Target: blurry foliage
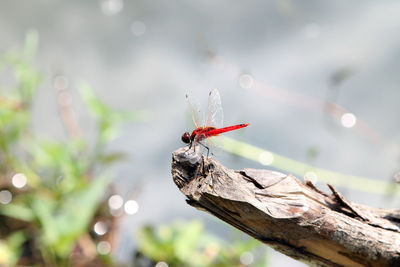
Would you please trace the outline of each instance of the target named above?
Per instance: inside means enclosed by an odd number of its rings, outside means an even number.
[[[106,144],[114,139],[118,134],[118,124],[123,123],[129,121],[134,121],[141,120],[145,117],[146,113],[142,111],[130,112],[113,111],[110,107],[99,101],[90,86],[86,84],[80,84],[80,90],[81,96],[92,114],[98,121],[98,126],[99,128],[97,142],[98,145],[102,145]]]
[[[213,235],[209,234],[204,231],[203,223],[197,220],[189,222],[178,221],[167,225],[163,225],[157,228],[150,226],[143,227],[138,234],[139,249],[137,255],[135,265],[140,267],[151,266],[158,262],[166,262],[170,267],[185,266],[189,267],[194,266],[220,267],[227,266],[244,266],[248,265],[255,266],[267,266],[267,263],[264,251],[256,251],[260,246],[260,242],[252,238],[248,238],[245,240],[237,240],[227,243]],[[243,259],[243,254],[246,258],[246,254],[253,258],[249,261],[249,259]],[[143,255],[152,261],[146,261]],[[241,257],[244,264],[241,261]]]
[[[99,100],[88,85],[80,86],[81,95],[87,107],[94,116],[98,127],[97,134],[94,144],[83,138],[70,138],[65,141],[56,141],[40,140],[32,131],[32,114],[31,110],[36,90],[44,77],[33,65],[39,35],[33,31],[27,34],[24,49],[7,52],[0,57],[0,73],[8,78],[14,74],[13,86],[0,85],[0,190],[8,190],[13,195],[12,202],[0,204],[0,266],[19,264],[42,264],[54,266],[69,264],[75,260],[72,255],[83,254],[86,246],[79,245],[80,238],[87,236],[93,248],[100,237],[91,236],[89,227],[97,214],[105,209],[104,201],[112,177],[104,172],[104,166],[122,158],[120,153],[107,152],[105,148],[110,141],[117,136],[117,127],[121,123],[142,118],[142,113],[116,112]],[[11,179],[17,173],[22,173],[27,179],[27,185],[19,189],[12,186]],[[84,255],[92,259],[96,258],[108,261],[104,256],[99,257],[93,249],[91,255]]]
[[[79,92],[86,106],[96,121],[97,129],[94,140],[90,140],[72,135],[65,141],[40,140],[32,130],[32,108],[35,92],[43,79],[43,75],[33,65],[39,35],[35,32],[29,32],[23,50],[14,50],[0,56],[0,75],[8,78],[13,74],[13,86],[0,85],[0,192],[9,191],[12,195],[12,201],[7,203],[0,201],[0,266],[27,265],[63,266],[72,265],[85,266],[90,264],[94,266],[109,265],[113,260],[107,255],[99,255],[96,249],[96,243],[102,240],[106,240],[113,245],[110,231],[100,238],[91,231],[91,226],[100,219],[112,223],[116,220],[110,215],[105,201],[111,180],[111,176],[104,172],[104,167],[125,157],[123,153],[106,151],[105,147],[118,135],[118,127],[121,123],[138,120],[144,117],[143,112],[116,112],[98,99],[89,85],[83,83],[79,87]],[[217,238],[204,232],[202,223],[194,221],[189,223],[176,223],[155,229],[150,226],[143,228],[139,234],[139,255],[153,264],[159,261],[167,262],[171,266],[243,266],[239,257],[244,253],[252,251],[259,246],[259,242],[252,239],[236,241],[228,244]],[[27,178],[27,184],[21,188],[16,188],[11,181],[15,173]],[[265,266],[265,257],[252,262],[251,266]],[[116,229],[111,225],[108,229]],[[68,129],[67,122],[63,122]]]
[[[5,239],[1,239],[0,242],[0,260],[1,266],[6,265],[4,264],[15,265],[17,263],[21,253],[21,247],[24,242],[25,242],[26,238],[26,237],[22,231],[17,231],[12,233]]]

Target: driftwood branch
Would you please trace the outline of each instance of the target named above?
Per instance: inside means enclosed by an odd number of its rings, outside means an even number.
[[[211,158],[207,159],[187,148],[181,148],[173,153],[172,162],[172,176],[175,183],[183,194],[187,197],[188,204],[208,212],[286,255],[314,266],[400,266],[400,211],[379,209],[353,203],[345,199],[333,186],[329,185],[333,194],[327,194],[319,190],[310,182],[302,182],[293,176],[267,170],[247,169],[237,171],[228,169]]]

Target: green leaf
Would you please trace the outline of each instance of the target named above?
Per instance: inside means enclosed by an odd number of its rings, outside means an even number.
[[[98,159],[100,162],[101,163],[105,165],[111,164],[117,161],[120,161],[125,159],[129,156],[128,155],[127,153],[119,152],[111,152],[100,156]]]
[[[116,138],[120,134],[116,126],[122,123],[143,120],[147,117],[147,113],[143,110],[139,111],[116,111],[111,108],[99,99],[95,94],[93,89],[89,85],[85,83],[81,83],[79,86],[79,91],[84,102],[86,106],[92,114],[98,121],[99,135],[99,140],[98,140],[101,145],[105,144]]]
[[[42,240],[49,251],[54,251],[59,257],[64,258],[68,257],[77,239],[86,231],[89,224],[95,213],[102,196],[103,196],[111,180],[107,175],[93,180],[80,190],[66,196],[63,201],[56,202],[49,198],[37,195],[32,196],[31,206],[35,216],[40,223],[42,231]]]
[[[53,216],[56,207],[56,203],[52,199],[35,194],[36,195],[32,195],[31,207],[36,217],[39,221],[42,227],[43,235],[43,242],[48,246],[52,246],[58,241],[59,235],[57,228],[57,224]]]
[[[4,205],[0,205],[0,214],[6,216],[16,219],[24,221],[32,221],[34,218],[34,214],[30,208],[20,204],[16,204],[11,203]]]
[[[103,195],[104,195],[111,180],[108,176],[102,176],[95,179],[89,183],[83,189],[68,196],[63,204],[58,210],[58,214],[55,218],[58,234],[60,238],[55,246],[55,249],[58,254],[65,257],[69,254],[77,238],[85,232],[89,224],[97,209],[99,203]]]
[[[44,141],[39,142],[34,140],[30,142],[26,142],[25,146],[31,155],[33,160],[30,165],[39,173],[46,174],[46,178],[45,183],[51,188],[60,193],[67,193],[72,192],[75,188],[80,186],[82,179],[86,172],[89,159],[85,157],[84,146],[80,143],[60,143]]]
[[[111,112],[110,108],[107,106],[96,96],[92,87],[86,83],[82,83],[78,86],[80,94],[84,102],[89,110],[95,118],[100,118],[108,116]]]
[[[25,234],[21,231],[18,231],[11,233],[6,239],[0,240],[0,266],[15,266],[15,265],[20,257],[21,253],[22,244],[26,241],[26,238]]]
[[[177,256],[184,261],[189,260],[193,253],[196,248],[197,244],[203,233],[203,225],[199,220],[194,220],[181,228],[181,231],[178,232],[176,238],[174,242],[174,249]]]
[[[140,252],[155,261],[165,261],[171,266],[213,267],[232,266],[242,266],[240,262],[240,257],[244,251],[253,253],[261,244],[259,241],[248,237],[226,243],[217,237],[204,232],[203,222],[195,220],[190,222],[177,222],[167,225],[162,225],[155,229],[151,226],[147,226],[141,229],[139,233],[139,240]],[[252,266],[265,266],[266,260],[265,255],[261,260],[257,253],[254,253],[255,257]]]

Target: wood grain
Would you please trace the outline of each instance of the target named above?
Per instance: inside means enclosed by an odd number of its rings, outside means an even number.
[[[287,175],[277,172],[259,169],[230,170],[211,158],[207,159],[187,148],[180,148],[172,154],[172,177],[179,189],[187,198],[187,203],[201,210],[206,211],[277,250],[293,258],[314,266],[400,266],[400,212],[396,210],[379,209],[350,202],[343,197],[333,186],[329,185],[333,194],[327,194],[318,189],[310,182],[303,182],[292,175]]]

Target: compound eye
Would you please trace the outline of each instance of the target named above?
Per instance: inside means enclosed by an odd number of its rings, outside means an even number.
[[[190,137],[188,132],[185,132],[182,136],[181,138],[182,142],[186,143],[187,144],[191,143],[190,142]]]

